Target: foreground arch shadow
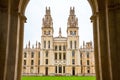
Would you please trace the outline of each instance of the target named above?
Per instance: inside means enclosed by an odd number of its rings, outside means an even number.
[[[93,14],[91,18],[92,23],[93,21],[94,33],[95,52],[96,70],[96,74],[97,80],[119,80],[120,78],[119,74],[120,72],[120,56],[119,52],[120,46],[120,26],[119,28],[120,22],[120,1],[118,0],[89,0],[92,10]],[[22,59],[22,54],[21,54],[23,43],[23,31],[24,23],[26,19],[24,15],[24,13],[26,6],[29,1],[30,0],[0,0],[0,56],[0,80],[20,80]]]

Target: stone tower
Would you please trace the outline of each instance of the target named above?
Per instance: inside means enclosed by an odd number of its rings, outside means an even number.
[[[75,10],[73,6],[73,9],[71,6],[70,9],[70,13],[68,18],[67,29],[67,46],[68,44],[67,49],[68,49],[67,52],[67,61],[66,59],[68,67],[66,67],[72,71],[66,73],[68,73],[72,72],[72,75],[76,75],[76,71],[80,71],[80,67],[77,67],[80,66],[80,62],[79,59],[80,61],[79,52],[79,41],[78,28],[79,30],[78,25],[78,20],[75,14]],[[77,65],[76,67],[73,65]]]
[[[52,52],[53,46],[53,23],[50,11],[50,6],[48,9],[46,6],[46,13],[44,18],[43,19],[42,29],[41,44],[41,61],[40,59],[41,63],[40,61],[41,66],[41,70],[45,72],[40,72],[46,74],[46,75],[50,74],[48,73],[48,66],[52,66],[50,67],[49,68],[50,69],[51,69],[53,65],[53,57],[52,59],[53,55],[52,57],[53,53],[53,50]]]

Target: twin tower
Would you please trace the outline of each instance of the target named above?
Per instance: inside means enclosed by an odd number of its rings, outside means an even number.
[[[40,61],[40,73],[44,75],[52,75],[50,74],[56,75],[60,74],[61,75],[68,75],[66,74],[73,75],[80,74],[81,70],[80,60],[79,43],[78,26],[78,19],[75,14],[75,10],[73,6],[73,8],[70,8],[70,13],[68,18],[67,27],[67,37],[63,37],[61,34],[61,27],[59,30],[59,36],[57,37],[53,37],[53,31],[54,33],[53,24],[53,20],[52,20],[50,7],[48,8],[46,8],[46,13],[43,19],[42,20],[43,24],[42,22],[42,30],[41,43],[41,47],[40,56],[41,54]]]

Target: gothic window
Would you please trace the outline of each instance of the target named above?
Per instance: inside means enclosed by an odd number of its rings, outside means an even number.
[[[75,64],[75,59],[72,59],[72,64]]]
[[[55,55],[55,60],[57,60],[57,53],[53,54]]]
[[[82,65],[82,60],[80,60],[80,65]]]
[[[55,46],[55,52],[57,50],[57,46]]]
[[[76,50],[76,41],[74,41],[74,46]]]
[[[61,51],[61,46],[59,46],[59,50]]]
[[[87,60],[87,65],[89,65],[89,60]]]
[[[66,58],[66,54],[64,52],[63,54],[63,58],[65,61]]]
[[[34,52],[31,53],[31,58],[34,58]]]
[[[48,48],[50,48],[50,41],[48,41]]]
[[[57,73],[57,66],[55,66],[55,73]]]
[[[46,57],[48,57],[48,51],[46,51]]]
[[[61,61],[61,53],[59,53],[59,58]]]
[[[63,66],[63,73],[65,73],[65,66]]]
[[[70,41],[70,47],[72,50],[72,41]]]
[[[66,49],[65,44],[63,47],[64,52]]]
[[[25,51],[24,53],[24,58],[26,58],[27,57],[27,53]]]
[[[24,60],[24,65],[26,65],[26,60]]]
[[[38,60],[38,65],[40,65],[40,60]]]
[[[34,65],[34,60],[31,60],[31,65]]]
[[[75,51],[73,49],[72,53],[72,57],[76,56],[75,55]]]
[[[87,58],[89,58],[89,52],[87,52]]]
[[[48,64],[48,59],[46,59],[46,64]]]
[[[59,66],[59,73],[62,73],[62,66]]]
[[[38,53],[39,56],[38,56],[40,59],[40,50]]]
[[[46,48],[46,41],[44,41],[44,48]]]

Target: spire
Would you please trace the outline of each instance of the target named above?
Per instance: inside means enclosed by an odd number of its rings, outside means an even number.
[[[59,29],[59,37],[63,37],[60,35],[62,34],[61,31],[61,26]]]
[[[74,8],[70,7],[70,15],[76,15],[74,14],[75,12],[75,8],[73,7]]]
[[[36,42],[36,49],[37,47],[37,40]]]
[[[69,27],[78,27],[78,19],[75,14],[75,8],[74,7],[70,7],[70,13],[68,19],[68,24],[67,22],[68,26]]]
[[[30,48],[30,39],[28,43],[28,48]]]
[[[44,18],[42,19],[43,23],[42,21],[43,27],[52,27],[53,26],[52,22],[53,24],[51,14],[50,7],[47,8],[46,6],[46,12]]]
[[[38,48],[40,49],[40,41],[38,44]]]
[[[83,48],[85,48],[85,41],[83,41]]]
[[[46,15],[50,15],[50,6],[48,9],[46,6]]]

